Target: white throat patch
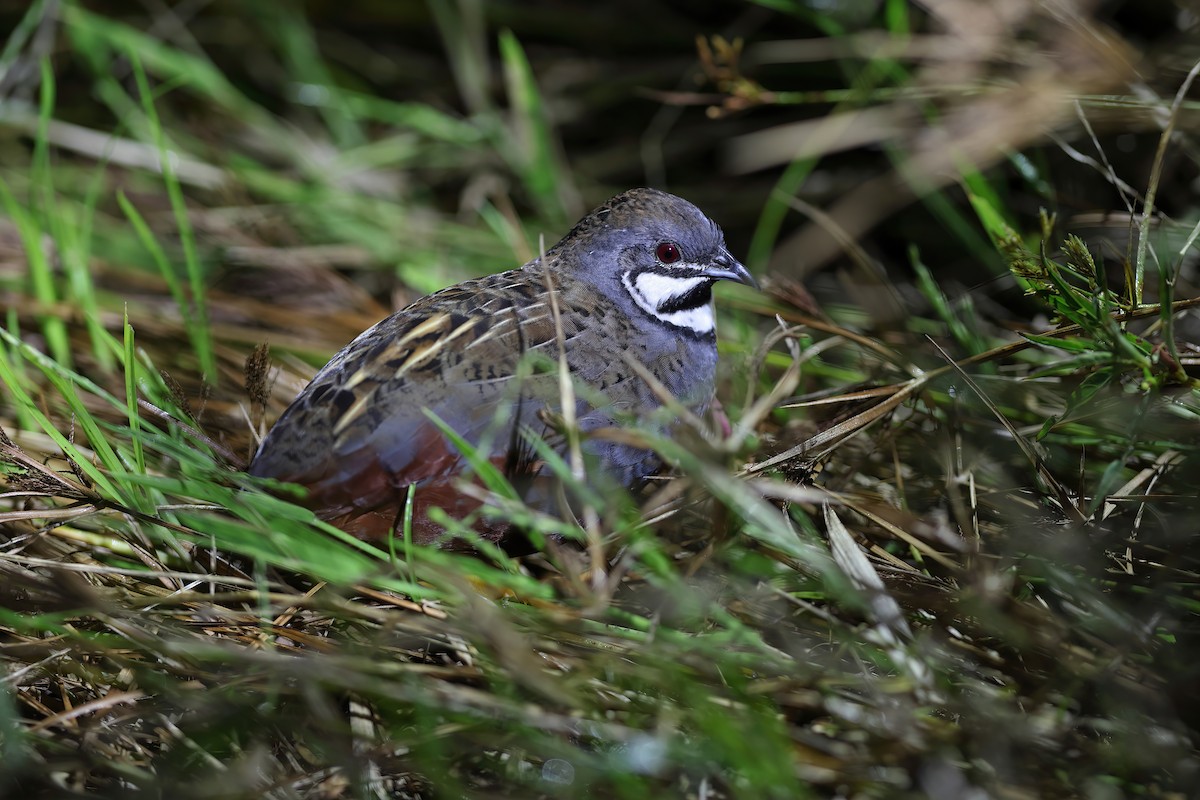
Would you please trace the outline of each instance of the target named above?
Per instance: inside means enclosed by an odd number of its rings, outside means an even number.
[[[623,284],[637,305],[651,315],[673,326],[688,329],[698,334],[711,333],[715,328],[715,321],[711,302],[693,308],[663,313],[658,309],[667,301],[684,294],[710,279],[702,276],[692,277],[678,277],[651,272],[641,272],[634,277],[627,271],[622,277]]]

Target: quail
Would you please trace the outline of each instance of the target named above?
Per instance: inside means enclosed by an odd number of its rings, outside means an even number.
[[[443,433],[434,417],[505,472],[529,506],[550,512],[562,506],[551,471],[532,442],[535,436],[562,455],[566,438],[550,424],[562,412],[562,381],[555,368],[562,346],[574,387],[575,416],[590,466],[587,478],[633,488],[662,467],[654,453],[609,437],[586,438],[589,431],[653,417],[662,428],[661,397],[632,364],[636,360],[677,399],[699,414],[712,403],[717,359],[712,287],[720,279],[755,285],[747,269],[728,253],[721,229],[693,204],[663,191],[642,188],[623,192],[592,211],[542,256],[517,269],[460,283],[419,299],[362,333],[324,366],[267,433],[248,470],[253,475],[299,484],[308,490],[304,502],[322,518],[364,539],[378,539],[395,529],[413,486],[412,536],[416,542],[456,546],[428,516],[433,506],[460,520],[479,508],[478,494],[461,491],[467,459]],[[495,542],[509,536],[510,526],[484,519],[476,524],[477,533]]]

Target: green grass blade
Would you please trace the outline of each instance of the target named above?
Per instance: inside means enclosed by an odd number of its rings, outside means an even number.
[[[127,310],[124,319],[124,348],[125,362],[124,367],[127,410],[136,471],[140,474],[145,472],[145,457],[141,437],[141,420],[138,405],[137,378],[138,361],[136,355],[134,341],[134,329],[130,323]]]
[[[40,63],[41,75],[38,133],[34,148],[29,197],[25,204],[19,202],[6,181],[0,176],[0,202],[17,227],[28,264],[30,293],[44,308],[39,320],[49,351],[64,366],[73,363],[66,324],[57,308],[59,297],[57,282],[43,239],[44,227],[38,222],[38,209],[43,218],[52,219],[56,212],[55,195],[49,160],[47,129],[53,112],[55,92],[54,75],[45,59]]]
[[[93,66],[103,78],[107,64],[106,51],[135,54],[137,62],[167,82],[181,85],[228,113],[230,117],[272,136],[277,143],[286,144],[292,142],[292,137],[276,119],[242,93],[205,57],[186,52],[167,44],[162,40],[121,22],[109,19],[71,3],[64,6],[62,13],[67,32],[77,39],[80,48],[93,58]],[[122,111],[133,112],[141,119],[137,106],[114,81],[114,86],[126,100],[112,110],[123,120]],[[134,130],[152,139],[162,133],[155,134],[152,127],[135,127]]]
[[[66,456],[74,461],[103,495],[125,503],[127,499],[117,488],[105,473],[99,468],[68,439],[42,410],[29,393],[12,367],[14,352],[22,355],[40,369],[61,393],[83,428],[91,447],[107,471],[122,470],[122,463],[75,392],[73,387],[56,368],[56,364],[18,340],[7,331],[1,331],[0,336],[9,350],[0,361],[0,380],[7,388],[10,399],[50,437]]]
[[[267,2],[253,4],[268,34],[282,51],[285,68],[297,86],[297,99],[302,103],[316,108],[339,150],[361,147],[367,142],[366,136],[351,113],[339,86],[335,83],[316,43],[314,33],[305,14],[300,12],[300,7],[289,4]]]
[[[499,467],[492,463],[487,454],[467,441],[454,429],[435,414],[432,410],[425,408],[423,412],[443,434],[452,445],[467,461],[472,471],[489,490],[511,500],[520,500],[519,496],[515,489]]]
[[[22,50],[30,40],[32,34],[42,22],[46,4],[46,0],[34,0],[8,36],[0,53],[0,75],[6,75],[17,60]]]
[[[42,230],[35,219],[15,197],[4,179],[0,175],[0,204],[16,225],[29,267],[29,277],[30,293],[45,311],[38,317],[50,351],[57,360],[68,365],[72,362],[66,324],[54,311],[58,301],[56,283],[51,265],[46,257],[42,236]]]
[[[187,296],[183,285],[179,279],[166,254],[142,216],[129,200],[123,191],[118,191],[116,196],[119,206],[133,227],[136,237],[151,257],[177,306],[190,334],[189,309]]]
[[[968,305],[961,316],[951,306],[949,299],[935,280],[929,268],[925,265],[914,246],[910,250],[910,262],[916,274],[918,287],[934,309],[934,313],[941,319],[956,342],[967,352],[973,355],[986,351],[989,346],[988,342],[972,328],[968,327],[964,320],[973,318]],[[969,304],[969,296],[962,298],[960,302]]]
[[[188,325],[193,346],[200,363],[201,373],[208,382],[215,384],[218,376],[214,349],[208,316],[205,281],[196,246],[194,234],[181,186],[175,175],[171,153],[168,149],[165,135],[157,114],[146,76],[136,51],[128,51],[142,102],[159,154],[159,163],[174,215],[182,247],[190,293],[190,307],[180,308]]]
[[[539,210],[546,219],[556,224],[562,224],[568,216],[561,192],[571,183],[560,166],[550,124],[532,69],[520,44],[511,31],[503,31],[499,36],[500,51],[505,70],[516,129],[508,148],[512,165],[523,178],[526,188],[537,202]]]

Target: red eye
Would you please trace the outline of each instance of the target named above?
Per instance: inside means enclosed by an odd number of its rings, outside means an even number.
[[[658,261],[664,264],[669,264],[677,262],[682,259],[682,254],[679,245],[670,241],[665,241],[658,244],[656,248],[655,254]]]

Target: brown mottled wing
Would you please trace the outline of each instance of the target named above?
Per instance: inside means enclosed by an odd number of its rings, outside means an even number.
[[[310,489],[309,503],[329,519],[398,504],[408,484],[430,485],[444,482],[462,469],[462,458],[425,414],[428,409],[473,445],[483,444],[497,463],[511,467],[521,460],[519,425],[541,428],[536,411],[554,402],[559,390],[553,373],[537,369],[532,352],[555,358],[554,326],[546,299],[527,275],[516,271],[462,284],[419,300],[361,335],[324,367],[271,430],[249,471],[304,485]],[[620,361],[614,344],[596,336],[599,350],[614,350],[593,363],[605,365],[582,379],[594,379]],[[565,323],[569,353],[589,337],[586,325]],[[525,377],[515,378],[520,363]]]

